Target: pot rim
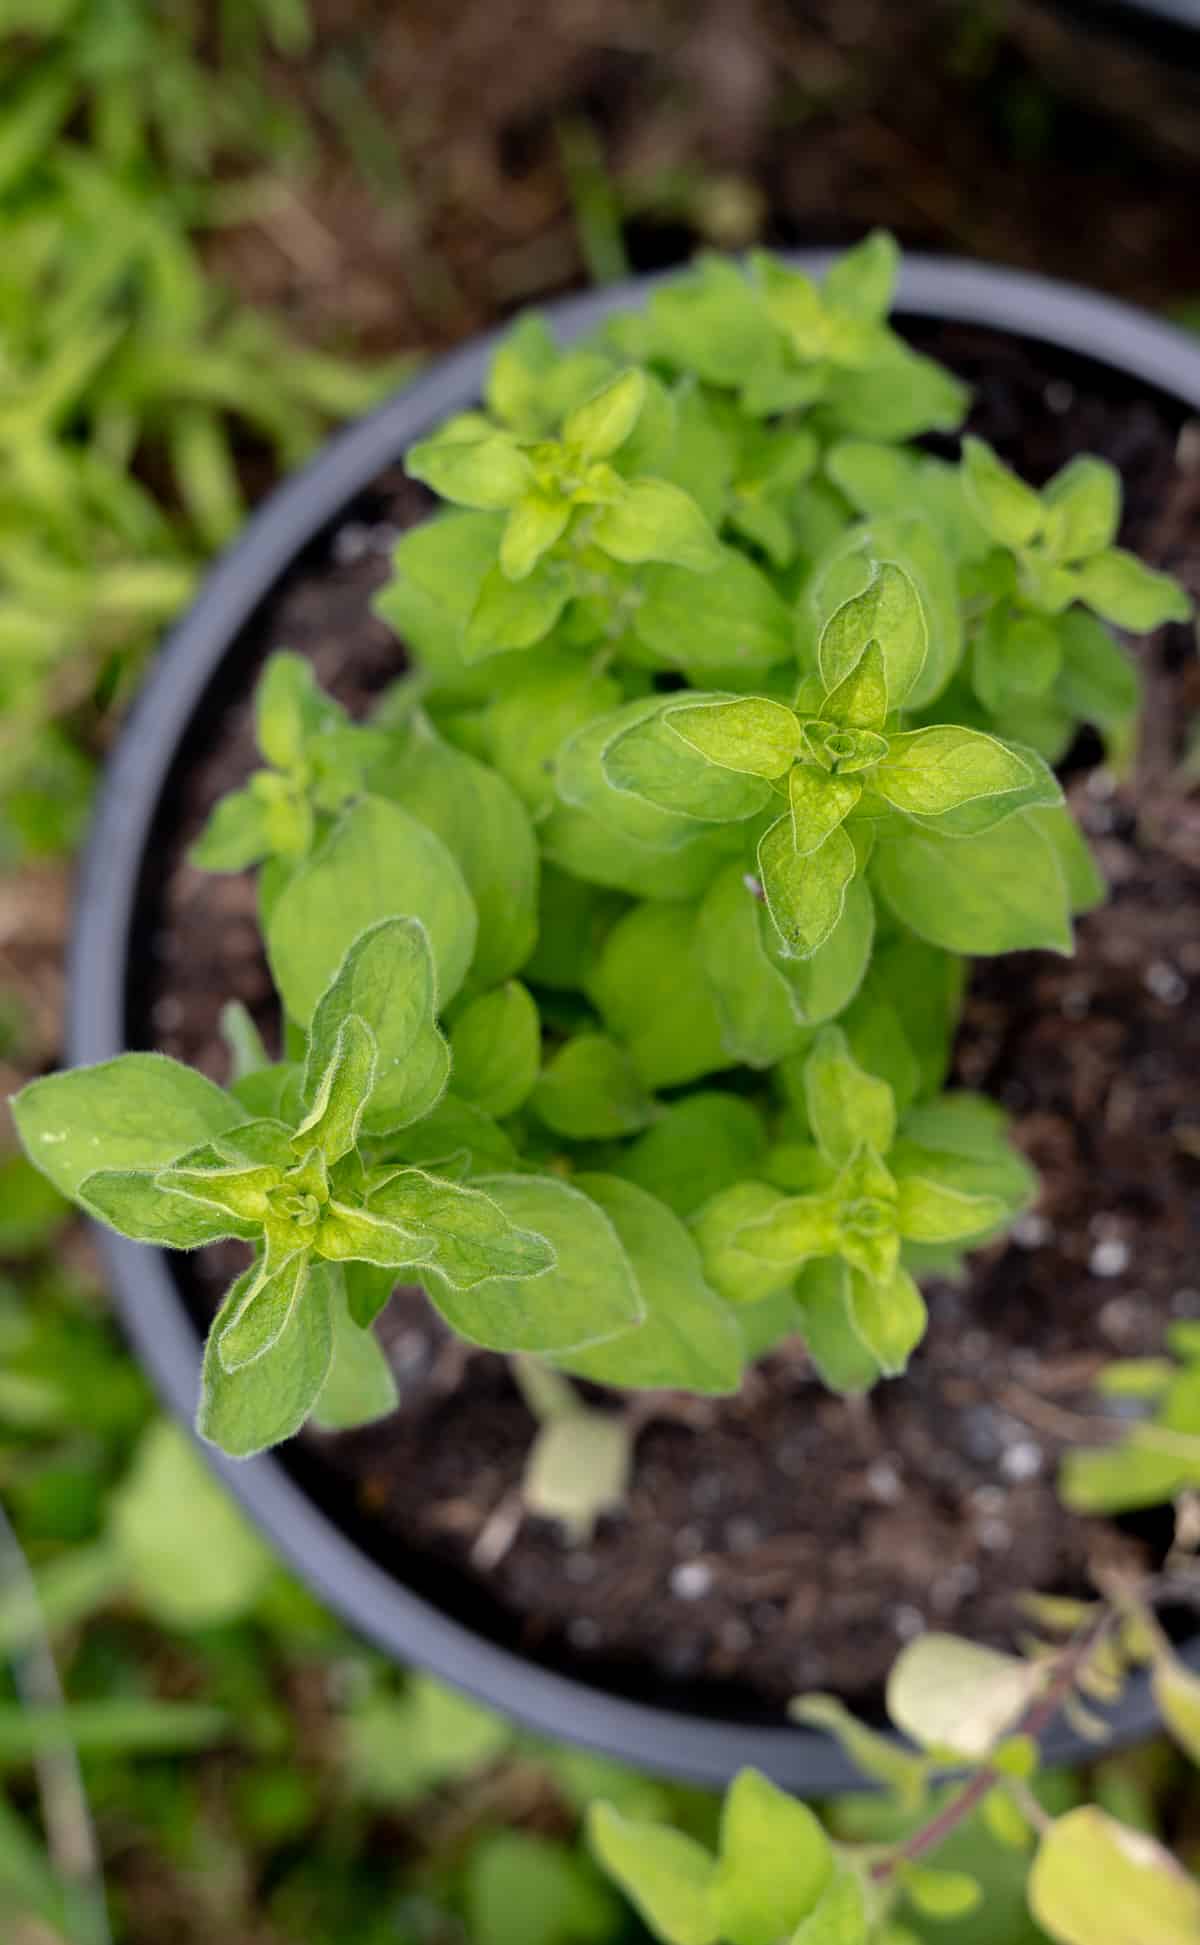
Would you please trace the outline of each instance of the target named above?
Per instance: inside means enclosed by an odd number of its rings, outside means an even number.
[[[450,354],[367,417],[336,435],[306,468],[271,494],[207,577],[190,609],[169,633],[111,757],[82,864],[69,957],[67,1060],[82,1065],[110,1059],[125,1049],[127,967],[139,879],[161,794],[192,716],[226,654],[298,553],[436,421],[474,402],[502,327]],[[423,1668],[537,1731],[592,1748],[646,1770],[719,1787],[749,1764],[800,1795],[819,1796],[862,1786],[862,1778],[827,1734],[798,1726],[744,1723],[631,1699],[544,1667],[474,1632],[393,1577],[317,1506],[274,1452],[237,1462],[204,1445],[203,1454],[291,1567],[340,1617],[396,1660]],[[1200,411],[1200,343],[1114,299],[1050,279],[959,259],[913,255],[902,263],[895,313],[1005,330],[1116,369]],[[163,1251],[100,1230],[99,1247],[120,1316],[163,1400],[190,1428],[198,1398],[201,1345]],[[541,306],[561,337],[575,337],[676,273],[668,270]],[[1107,1718],[1116,1745],[1149,1735],[1157,1719],[1148,1679],[1139,1675]],[[1043,1745],[1049,1763],[1079,1761],[1091,1748],[1059,1719]],[[780,252],[794,266],[820,276],[837,254],[829,251]],[[1200,1632],[1183,1653],[1200,1671]]]

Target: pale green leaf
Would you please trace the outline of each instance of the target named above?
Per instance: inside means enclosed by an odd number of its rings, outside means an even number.
[[[802,740],[795,712],[780,703],[764,697],[747,697],[730,700],[696,701],[671,706],[666,715],[667,726],[712,764],[767,780],[783,776],[802,749]]]
[[[844,830],[837,827],[815,850],[803,855],[796,848],[791,815],[776,822],[761,838],[758,849],[759,876],[771,918],[786,946],[799,958],[807,958],[829,939],[842,915],[848,886],[856,869],[854,847]]]
[[[470,1340],[501,1351],[528,1351],[552,1355],[605,1341],[640,1321],[644,1313],[635,1275],[611,1222],[596,1204],[557,1176],[490,1175],[482,1177],[476,1185],[519,1229],[545,1239],[556,1258],[552,1268],[525,1279],[494,1279],[468,1293],[432,1286],[429,1293],[454,1329]]]
[[[992,537],[1003,545],[1014,548],[1024,547],[1041,531],[1045,518],[1042,502],[1036,491],[1022,481],[1000,461],[992,448],[979,438],[969,437],[963,440],[962,457],[964,485],[973,512]]]
[[[345,814],[312,857],[303,863],[282,892],[267,925],[268,952],[276,982],[292,1019],[306,1025],[356,939],[384,919],[409,916],[420,918],[427,931],[437,972],[440,1001],[444,1006],[460,987],[474,950],[477,928],[475,907],[459,867],[441,840],[407,811],[380,798],[365,797]]]
[[[567,1041],[546,1065],[531,1096],[531,1109],[553,1132],[574,1139],[601,1139],[632,1133],[647,1125],[654,1107],[641,1085],[628,1052],[600,1034],[582,1033]]]
[[[503,986],[481,995],[461,1010],[449,1035],[456,1093],[488,1114],[502,1119],[516,1111],[527,1099],[537,1081],[541,1058],[541,1030],[537,1006],[525,986],[513,979]]]
[[[891,1087],[884,1081],[864,1071],[851,1056],[844,1033],[837,1027],[825,1026],[818,1035],[804,1065],[804,1089],[809,1121],[818,1146],[832,1163],[840,1165],[848,1161],[863,1141],[883,1156],[891,1146],[897,1120]]]
[[[742,1945],[778,1945],[797,1924],[814,1910],[833,1876],[833,1850],[814,1812],[750,1768],[737,1773],[727,1792],[722,1812],[719,1859],[712,1885],[713,1909],[722,1936]]]
[[[886,832],[878,844],[872,868],[875,882],[897,917],[928,942],[953,952],[985,954],[1040,948],[1070,954],[1072,941],[1067,890],[1054,849],[1032,821],[1034,813],[1021,813],[973,838],[942,837],[914,827],[902,836]]]
[[[1096,1806],[1086,1804],[1057,1818],[1041,1840],[1029,1879],[1029,1901],[1035,1918],[1060,1945],[1151,1945],[1193,1945],[1200,1936],[1200,1885],[1153,1837],[1125,1826]]]
[[[373,1091],[363,1113],[366,1132],[375,1135],[390,1132],[430,1111],[443,1092],[449,1072],[449,1052],[435,1024],[436,983],[428,934],[420,918],[382,918],[355,938],[316,1007],[310,1031],[304,1083],[305,1100],[314,1101],[323,1076],[334,1056],[344,1023],[352,1016],[364,1021],[375,1039],[377,1060]]]
[[[328,1373],[313,1409],[313,1421],[324,1431],[351,1429],[389,1415],[398,1404],[398,1394],[391,1368],[372,1330],[360,1326],[351,1315],[344,1291],[335,1292],[331,1305],[332,1355]]]
[[[65,1196],[74,1197],[84,1179],[98,1170],[149,1170],[163,1167],[191,1148],[247,1119],[239,1104],[200,1073],[156,1053],[128,1053],[95,1066],[72,1069],[33,1081],[11,1101],[14,1124],[29,1157]]]
[[[720,1934],[710,1895],[715,1866],[709,1854],[690,1837],[665,1825],[624,1818],[608,1803],[594,1805],[588,1819],[589,1842],[600,1863],[625,1892],[654,1934],[668,1945],[717,1945]]]
[[[895,1725],[921,1748],[935,1753],[948,1752],[972,1761],[984,1760],[999,1740],[1012,1729],[1040,1687],[1042,1677],[1036,1667],[1013,1656],[955,1636],[931,1631],[905,1643],[889,1675],[886,1696],[888,1714]]]
[[[111,1530],[132,1579],[139,1604],[164,1625],[173,1628],[210,1627],[237,1619],[254,1605],[275,1570],[275,1560],[181,1428],[166,1419],[156,1419],[142,1437],[130,1468],[108,1501]]]
[[[977,798],[995,796],[1019,790],[1031,781],[1030,767],[1019,754],[995,738],[975,730],[945,724],[890,736],[887,754],[872,774],[872,784],[888,802],[901,811],[935,816]]]
[[[658,562],[706,575],[721,565],[724,550],[699,506],[686,491],[662,479],[642,478],[630,482],[620,500],[599,509],[590,520],[590,539],[611,557],[626,563]]]
[[[575,1177],[575,1185],[608,1215],[635,1273],[645,1309],[645,1319],[626,1335],[561,1361],[578,1376],[624,1388],[679,1389],[706,1395],[730,1394],[737,1390],[742,1371],[741,1335],[727,1307],[705,1281],[698,1247],[677,1216],[651,1193],[615,1176],[585,1173]]]
[[[299,1430],[316,1402],[328,1373],[332,1349],[330,1302],[336,1283],[333,1271],[315,1264],[307,1277],[301,1301],[294,1308],[282,1334],[267,1353],[233,1373],[226,1370],[218,1351],[218,1341],[226,1323],[241,1308],[246,1288],[257,1272],[251,1268],[231,1286],[212,1328],[205,1350],[197,1424],[200,1435],[233,1457],[245,1457],[285,1440]]]

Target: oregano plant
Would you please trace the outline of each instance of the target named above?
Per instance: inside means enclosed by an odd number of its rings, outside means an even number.
[[[1116,546],[1121,484],[1111,466],[1083,456],[1035,490],[977,439],[944,456],[970,402],[962,383],[904,343],[887,322],[898,252],[876,234],[816,281],[768,257],[704,260],[570,348],[529,317],[502,340],[479,401],[413,447],[407,466],[441,504],[400,538],[377,612],[395,629],[397,679],[364,722],[352,722],[294,655],[272,656],[257,688],[258,772],[216,808],[192,855],[205,870],[258,869],[260,922],[280,1005],[275,1023],[228,1008],[229,1087],[144,1051],[35,1082],[14,1103],[28,1154],[78,1206],[135,1240],[181,1250],[235,1237],[252,1257],[219,1308],[206,1353],[200,1431],[237,1456],[290,1437],[306,1420],[346,1427],[389,1411],[396,1393],[371,1327],[397,1281],[418,1283],[461,1339],[510,1354],[539,1422],[530,1500],[580,1533],[620,1491],[633,1440],[606,1430],[572,1378],[631,1392],[734,1393],[748,1363],[798,1333],[825,1383],[851,1395],[902,1374],[926,1327],[922,1276],[961,1273],[964,1252],[999,1237],[1036,1188],[995,1104],[946,1084],[967,956],[1036,948],[1070,952],[1073,922],[1104,890],[1051,766],[1086,723],[1121,757],[1132,739],[1137,682],[1114,628],[1145,630],[1189,613],[1184,593]],[[739,1913],[738,1867],[722,1859],[722,1935],[772,1942],[794,1919]],[[812,1899],[856,1911],[854,1884],[813,1861]],[[595,1452],[593,1501],[578,1463],[580,1440]],[[744,1841],[741,1802],[730,1810],[730,1857]]]

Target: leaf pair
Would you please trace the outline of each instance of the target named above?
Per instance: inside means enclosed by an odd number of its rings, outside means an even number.
[[[455,504],[506,515],[498,547],[498,572],[505,582],[524,583],[571,532],[573,547],[590,546],[617,562],[665,561],[700,573],[718,564],[719,545],[701,510],[684,490],[670,482],[643,474],[627,478],[619,469],[619,455],[634,432],[646,401],[647,379],[635,368],[611,380],[565,414],[558,438],[522,439],[480,414],[463,415],[409,452],[406,462],[409,473]],[[487,581],[479,599],[487,603]]]
[[[1120,478],[1112,466],[1089,455],[1070,461],[1039,494],[1009,470],[984,441],[970,437],[963,442],[963,484],[972,511],[993,541],[1015,558],[1022,600],[1034,611],[1055,616],[1077,601],[1118,626],[1142,633],[1169,621],[1186,621],[1193,610],[1190,600],[1174,579],[1148,568],[1135,556],[1113,545],[1121,514]]]
[[[1011,1201],[1003,1194],[963,1186],[967,1171],[946,1166],[936,1151],[897,1138],[895,1101],[890,1086],[855,1063],[840,1029],[828,1027],[820,1031],[803,1066],[804,1104],[813,1144],[790,1151],[789,1170],[812,1185],[806,1193],[783,1195],[766,1180],[744,1180],[718,1194],[695,1214],[693,1225],[711,1282],[733,1304],[754,1304],[793,1289],[812,1355],[827,1382],[842,1390],[864,1390],[879,1374],[898,1375],[925,1330],[925,1309],[917,1286],[901,1262],[901,1243],[956,1244],[980,1238],[1011,1212]]]
[[[850,1867],[840,1862],[814,1813],[752,1770],[742,1770],[732,1783],[723,1802],[718,1857],[681,1831],[623,1816],[607,1802],[595,1806],[589,1818],[590,1843],[601,1864],[626,1892],[655,1937],[671,1945],[808,1945],[837,1940],[839,1945],[867,1945],[869,1905],[863,1887]]]
[[[422,1278],[463,1296],[492,1279],[507,1290],[552,1268],[555,1252],[542,1236],[519,1226],[485,1193],[385,1158],[378,1144],[428,1114],[445,1087],[450,1057],[435,1023],[435,983],[428,936],[415,919],[387,919],[360,934],[312,1011],[303,1068],[284,1080],[276,1115],[258,1118],[199,1075],[155,1055],[133,1055],[32,1083],[13,1104],[17,1126],[31,1156],[87,1211],[136,1240],[185,1249],[233,1235],[255,1245],[255,1261],[228,1293],[209,1340],[201,1428],[231,1451],[246,1452],[292,1431],[317,1401],[329,1373],[348,1264],[394,1273],[419,1265]],[[359,1374],[372,1397],[381,1393],[370,1360]]]

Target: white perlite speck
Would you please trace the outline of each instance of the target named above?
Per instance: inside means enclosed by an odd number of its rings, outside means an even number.
[[[1112,1278],[1122,1275],[1129,1266],[1131,1255],[1129,1244],[1119,1237],[1106,1237],[1097,1243],[1092,1250],[1089,1260],[1089,1267],[1092,1274],[1102,1278]]]
[[[712,1570],[701,1561],[683,1562],[673,1570],[670,1577],[670,1590],[676,1598],[686,1601],[695,1601],[704,1597],[711,1589],[713,1582]]]

